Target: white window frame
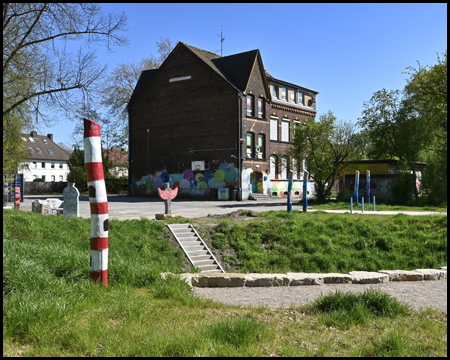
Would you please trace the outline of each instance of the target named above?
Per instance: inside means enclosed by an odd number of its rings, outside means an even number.
[[[289,142],[289,131],[290,121],[287,119],[282,119],[282,128],[281,141],[285,142]]]
[[[270,140],[277,141],[278,141],[278,118],[275,118],[271,117],[270,120]],[[276,123],[276,126],[273,125]],[[277,131],[274,131],[275,130]]]
[[[277,157],[276,155],[272,155],[269,157],[270,175],[270,179],[275,179],[277,174],[277,167],[276,165],[277,161]]]
[[[287,179],[288,165],[288,158],[284,156],[281,159],[281,179]]]

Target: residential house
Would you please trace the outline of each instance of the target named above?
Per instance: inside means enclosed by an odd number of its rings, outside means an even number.
[[[275,78],[265,71],[259,49],[223,57],[207,51],[179,42],[159,69],[143,71],[128,104],[129,124],[129,180],[132,191],[151,193],[168,181],[174,187],[178,186],[181,192],[207,196],[215,192],[222,194],[236,188],[238,199],[246,199],[259,193],[269,196],[286,196],[289,171],[294,170],[294,196],[302,196],[300,165],[282,155],[290,145],[295,127],[316,114],[316,97],[318,92]]]
[[[22,134],[21,136],[25,147],[29,149],[30,155],[25,161],[18,172],[19,174],[23,174],[23,182],[32,181],[37,178],[41,178],[46,182],[66,182],[68,173],[69,173],[68,162],[70,155],[67,151],[58,146],[53,140],[53,134],[43,135],[38,135],[36,131],[31,131],[31,134]]]
[[[109,148],[111,149],[102,148],[104,158],[105,156],[109,157],[113,164],[113,168],[109,170],[111,174],[118,178],[123,176],[128,177],[128,154],[125,149],[118,149],[114,147]]]

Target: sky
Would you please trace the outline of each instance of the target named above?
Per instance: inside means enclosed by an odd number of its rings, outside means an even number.
[[[373,93],[384,88],[388,90],[403,89],[410,75],[404,73],[409,66],[418,68],[417,60],[424,66],[437,64],[437,54],[441,54],[447,49],[447,4],[275,4],[260,3],[244,4],[233,3],[197,4],[101,4],[104,12],[126,13],[128,20],[128,29],[125,34],[129,41],[128,47],[116,47],[113,53],[107,53],[104,48],[97,48],[97,59],[100,64],[107,64],[110,72],[118,63],[137,62],[150,54],[157,55],[156,43],[162,37],[181,42],[221,55],[221,30],[223,35],[223,57],[259,48],[265,70],[275,78],[317,91],[317,107],[318,115],[332,111],[339,120],[356,122],[361,115],[364,102],[370,100]],[[53,133],[55,142],[70,144],[70,136],[76,123],[62,119],[57,124],[47,128],[42,124],[37,131],[41,134]]]

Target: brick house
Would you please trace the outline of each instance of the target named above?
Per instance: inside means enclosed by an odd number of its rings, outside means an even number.
[[[150,193],[167,181],[185,193],[208,196],[215,188],[221,197],[229,188],[238,190],[238,199],[246,199],[257,193],[273,197],[286,195],[289,169],[294,171],[294,196],[302,196],[300,171],[301,165],[283,156],[283,152],[290,146],[293,129],[307,119],[316,115],[316,96],[318,92],[274,78],[265,71],[259,49],[223,57],[207,51],[179,42],[159,69],[143,71],[128,104],[129,124],[129,180],[132,191]]]

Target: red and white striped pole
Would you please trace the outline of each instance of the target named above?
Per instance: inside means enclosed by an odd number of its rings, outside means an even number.
[[[84,144],[85,164],[91,213],[90,251],[91,249],[90,264],[90,278],[94,281],[99,281],[106,286],[108,282],[107,276],[108,262],[108,206],[106,189],[102,164],[102,157],[100,131],[100,125],[94,121],[84,118]]]

